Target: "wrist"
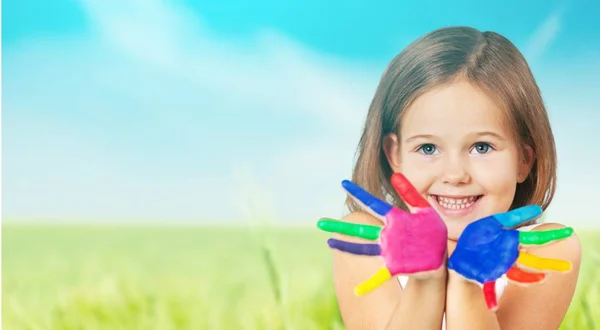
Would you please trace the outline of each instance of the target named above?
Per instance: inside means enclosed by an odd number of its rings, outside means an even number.
[[[437,270],[435,272],[423,273],[416,275],[411,275],[405,289],[405,293],[414,297],[419,297],[415,299],[429,299],[425,297],[431,297],[445,295],[447,288],[447,271],[444,266],[443,269]]]
[[[454,291],[459,291],[463,293],[472,293],[476,295],[481,295],[481,287],[478,283],[469,280],[459,274],[453,270],[448,270],[448,286],[449,290]]]
[[[461,275],[454,270],[450,269],[448,269],[448,280],[451,281],[459,283],[464,282],[469,282],[466,278]]]
[[[433,283],[446,283],[448,276],[448,271],[445,265],[434,271],[423,272],[416,274],[410,276],[411,281],[423,284],[431,285]]]

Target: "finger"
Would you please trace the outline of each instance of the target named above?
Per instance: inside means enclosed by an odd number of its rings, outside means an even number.
[[[367,208],[371,211],[375,213],[375,215],[379,217],[384,217],[392,209],[391,205],[377,198],[369,193],[359,186],[352,182],[348,180],[344,180],[342,183],[342,187],[356,200],[362,205]]]
[[[572,268],[570,262],[562,260],[549,258],[544,258],[540,257],[521,251],[516,261],[519,264],[531,269],[540,270],[556,271],[563,272],[568,271]]]
[[[367,280],[360,284],[355,288],[355,295],[361,296],[365,294],[370,292],[384,283],[391,278],[391,274],[389,270],[385,267],[380,268],[376,273]]]
[[[430,207],[429,202],[423,197],[403,174],[399,173],[394,173],[391,178],[391,183],[402,199],[409,205],[413,207],[420,208],[426,208]]]
[[[345,252],[358,255],[365,255],[374,256],[381,255],[381,248],[379,244],[366,244],[347,242],[331,238],[327,242],[330,248],[336,249]]]
[[[356,224],[324,218],[318,221],[317,226],[322,230],[328,232],[338,233],[350,236],[363,238],[370,240],[374,240],[378,239],[381,230],[381,226],[368,225]]]
[[[525,283],[533,283],[540,282],[544,280],[547,274],[542,273],[538,273],[528,272],[521,269],[513,266],[508,271],[506,275],[511,280],[516,282]]]
[[[495,285],[496,281],[490,281],[483,284],[483,288],[482,288],[484,296],[488,309],[493,311],[497,310],[498,306],[496,294],[495,289]]]
[[[541,231],[523,232],[519,232],[519,239],[520,243],[531,245],[533,244],[540,245],[545,244],[552,241],[558,240],[569,237],[573,234],[573,230],[571,227],[561,228],[561,229]]]
[[[534,219],[540,216],[543,212],[542,208],[537,205],[530,205],[522,207],[506,212],[493,215],[493,217],[501,223],[504,227],[509,228],[513,227],[526,222]]]

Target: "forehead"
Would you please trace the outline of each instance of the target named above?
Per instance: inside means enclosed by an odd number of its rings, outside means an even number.
[[[439,86],[418,97],[404,113],[401,124],[401,132],[404,137],[415,134],[454,135],[465,135],[472,131],[485,130],[492,130],[499,134],[508,134],[504,113],[498,104],[484,93],[466,82],[455,82],[455,83]]]

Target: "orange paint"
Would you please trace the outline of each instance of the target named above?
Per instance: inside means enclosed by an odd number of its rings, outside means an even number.
[[[545,277],[545,273],[535,273],[527,272],[517,267],[512,266],[508,271],[506,275],[510,279],[517,282],[526,283],[533,283],[542,281]]]

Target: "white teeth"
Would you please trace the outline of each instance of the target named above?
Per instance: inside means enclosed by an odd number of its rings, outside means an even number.
[[[474,196],[460,199],[444,197],[442,196],[436,196],[436,198],[439,204],[445,208],[452,209],[454,210],[467,208],[473,205],[478,197]]]

